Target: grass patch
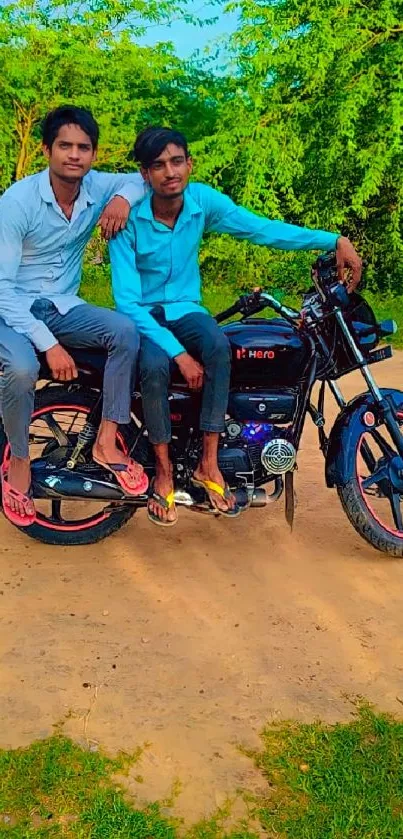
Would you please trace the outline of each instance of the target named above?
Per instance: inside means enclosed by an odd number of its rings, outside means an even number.
[[[114,773],[124,774],[136,759],[137,755],[119,755],[115,760],[83,749],[62,735],[56,735],[46,740],[34,743],[27,749],[0,752],[0,834],[15,839],[55,837],[76,837],[80,839],[130,839],[174,839],[175,834],[172,826],[161,817],[157,806],[152,805],[144,811],[135,810],[126,803],[123,793],[112,781]]]
[[[271,839],[401,839],[403,832],[403,723],[389,716],[375,713],[367,706],[362,706],[351,723],[334,725],[285,723],[268,726],[263,733],[262,752],[250,754],[267,778],[267,795],[256,801],[246,792],[251,819]],[[157,803],[142,809],[136,809],[113,779],[116,774],[124,775],[139,755],[120,755],[115,759],[85,750],[59,733],[25,749],[0,751],[0,835],[12,839],[50,839],[60,837],[70,839],[254,839],[257,835],[246,820],[227,833],[223,826],[228,809],[186,831],[162,813]]]
[[[366,705],[359,709],[356,719],[349,724],[340,724],[330,727],[319,724],[302,725],[293,723],[269,726],[263,734],[264,750],[254,757],[271,785],[272,793],[258,811],[259,820],[270,836],[286,837],[290,839],[401,839],[403,835],[403,724],[389,716],[376,714]]]

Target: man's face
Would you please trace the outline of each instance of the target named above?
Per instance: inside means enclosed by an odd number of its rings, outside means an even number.
[[[48,158],[50,170],[62,180],[69,182],[73,182],[83,177],[90,169],[92,164],[96,158],[96,153],[93,148],[90,138],[78,125],[73,124],[69,124],[61,127],[51,149],[45,146],[43,148],[44,154]]]
[[[183,192],[187,185],[192,168],[192,162],[190,157],[186,158],[185,152],[183,148],[174,144],[168,144],[158,157],[147,169],[142,168],[142,172],[143,176],[153,189],[156,195],[163,198],[172,199],[180,196]]]

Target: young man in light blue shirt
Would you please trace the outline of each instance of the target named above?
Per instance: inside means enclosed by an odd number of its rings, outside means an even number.
[[[0,198],[0,366],[3,371],[1,413],[11,452],[11,459],[2,468],[3,511],[12,522],[20,526],[29,526],[35,519],[35,508],[29,492],[30,478],[28,435],[39,365],[37,352],[43,352],[54,377],[64,382],[73,380],[77,374],[73,359],[63,347],[103,347],[108,352],[104,378],[103,417],[93,452],[94,459],[113,471],[117,480],[129,494],[137,495],[147,489],[147,481],[142,468],[118,449],[116,443],[117,424],[130,422],[131,385],[135,374],[138,346],[138,334],[134,321],[121,314],[87,304],[78,295],[84,250],[102,213],[101,224],[107,237],[124,227],[131,207],[145,195],[144,181],[139,174],[119,175],[92,171],[91,166],[96,158],[99,130],[91,113],[81,108],[66,106],[49,113],[43,124],[43,146],[50,168],[13,184]]]
[[[151,188],[150,193],[131,211],[127,226],[110,244],[113,290],[117,309],[132,318],[141,333],[140,368],[145,420],[156,457],[156,476],[148,506],[149,518],[155,523],[170,526],[178,520],[173,498],[172,471],[168,451],[171,434],[168,395],[170,363],[173,359],[191,388],[203,389],[200,427],[204,434],[202,458],[194,474],[195,483],[204,487],[212,505],[225,515],[238,514],[234,498],[225,484],[217,462],[219,435],[224,429],[230,377],[230,358],[227,340],[216,322],[200,304],[201,292],[198,253],[203,233],[211,231],[226,233],[258,244],[286,250],[336,249],[340,274],[346,266],[352,270],[351,288],[358,284],[361,273],[361,261],[349,240],[335,233],[316,231],[266,219],[234,204],[229,197],[203,184],[188,182],[192,166],[185,137],[177,131],[157,127],[147,129],[138,136],[134,147],[135,157],[140,163],[143,176]],[[160,312],[159,323],[151,313],[156,306]]]

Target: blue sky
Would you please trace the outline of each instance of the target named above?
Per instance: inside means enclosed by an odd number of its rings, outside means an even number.
[[[150,26],[140,42],[147,45],[153,45],[162,41],[172,41],[178,55],[182,58],[188,58],[196,50],[204,50],[210,42],[216,39],[224,40],[235,30],[237,22],[237,14],[232,12],[225,14],[219,6],[210,6],[202,0],[193,0],[189,5],[189,11],[201,18],[208,18],[217,17],[218,21],[214,24],[201,27],[178,21],[173,22],[171,26],[163,25]]]

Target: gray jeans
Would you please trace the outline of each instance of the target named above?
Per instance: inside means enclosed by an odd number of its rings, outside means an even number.
[[[130,422],[130,401],[134,387],[139,343],[134,323],[125,316],[110,310],[84,303],[75,307],[62,316],[52,302],[45,299],[35,300],[31,310],[35,317],[45,323],[59,342],[67,347],[103,348],[108,352],[104,375],[103,404],[103,418],[122,424]],[[29,428],[34,402],[34,391],[39,371],[39,362],[34,347],[27,337],[18,333],[0,318],[0,364],[3,370],[0,406],[4,427],[13,455],[21,458],[29,456]]]
[[[225,429],[225,415],[227,407],[230,377],[230,352],[228,340],[213,318],[206,313],[191,313],[176,321],[165,324],[172,332],[188,352],[204,366],[204,380],[200,426],[202,431],[221,432]],[[171,426],[168,396],[171,368],[170,360],[166,353],[150,340],[142,338],[140,350],[140,371],[144,416],[149,435],[150,442],[154,444],[168,443],[171,438]]]

